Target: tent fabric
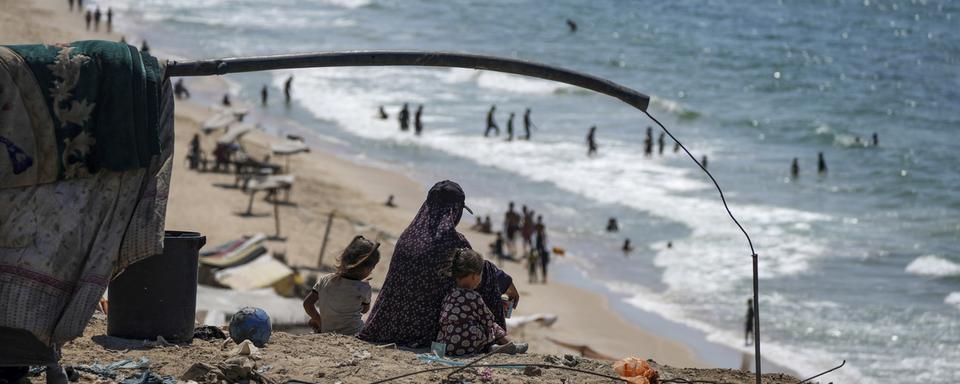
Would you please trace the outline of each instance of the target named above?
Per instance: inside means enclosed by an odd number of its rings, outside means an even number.
[[[0,60],[7,72],[29,72],[34,83],[21,82],[9,90],[18,90],[23,95],[40,93],[41,97],[20,97],[25,107],[17,111],[10,110],[5,104],[0,106],[6,116],[17,113],[37,123],[25,124],[23,120],[13,126],[6,125],[0,128],[0,140],[7,148],[11,162],[20,166],[0,172],[0,189],[90,176],[102,169],[121,172],[149,167],[153,158],[161,152],[158,124],[160,108],[162,68],[156,59],[126,44],[103,41],[80,41],[68,44],[46,45],[14,45],[3,47]],[[17,176],[35,166],[48,165],[53,159],[57,162],[55,178],[49,178],[49,168],[41,168],[43,178],[30,177],[16,178],[7,177],[7,171]],[[40,117],[39,110],[46,110],[47,118]],[[54,141],[47,140],[52,133]]]
[[[26,179],[11,178],[7,168],[0,170],[0,309],[0,327],[28,330],[39,342],[48,345],[61,344],[80,336],[112,277],[125,267],[144,258],[162,253],[165,216],[173,153],[173,94],[168,81],[155,85],[162,93],[151,95],[145,78],[160,74],[141,67],[111,65],[90,71],[80,68],[69,96],[71,106],[94,100],[96,110],[85,124],[61,124],[62,121],[82,121],[71,115],[54,116],[52,110],[46,119],[37,107],[37,94],[50,105],[51,90],[35,86],[40,77],[31,85],[25,74],[38,71],[28,60],[11,60],[12,50],[0,47],[0,87],[6,92],[19,92],[22,105],[4,109],[0,104],[0,116],[9,113],[27,113],[26,117],[4,120],[18,125],[4,126],[0,133],[30,131],[29,135],[15,136],[19,148],[34,161]],[[100,65],[111,57],[107,52],[117,48],[114,43],[94,44],[75,43],[70,46],[41,46],[35,54],[60,52],[48,58],[52,63],[84,54]],[[86,158],[63,148],[62,144],[77,140],[82,134],[103,139],[84,149]],[[95,98],[107,89],[115,89],[129,99],[134,88],[141,90],[126,103]],[[134,148],[125,153],[108,154],[103,151],[126,142]],[[57,142],[51,146],[45,128],[52,128]],[[98,135],[105,133],[121,133],[110,139]],[[135,124],[156,125],[153,129],[139,127]],[[103,76],[104,68],[112,68],[109,76]],[[151,130],[153,138],[141,136]],[[123,86],[119,78],[132,83]],[[78,48],[64,54],[68,47]],[[152,153],[146,160],[141,156]]]

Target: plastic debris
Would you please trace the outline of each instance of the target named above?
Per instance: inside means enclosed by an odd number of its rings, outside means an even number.
[[[170,376],[162,376],[147,369],[138,374],[132,375],[121,381],[121,384],[176,384],[177,380]]]
[[[195,328],[193,338],[196,339],[206,340],[207,341],[217,339],[226,339],[226,336],[222,330],[215,326],[209,326],[201,326]]]
[[[262,308],[248,307],[242,308],[232,316],[229,326],[230,336],[233,341],[238,344],[245,340],[251,340],[257,347],[262,347],[269,341],[272,331],[272,326],[270,316]]]
[[[259,358],[259,349],[249,340],[244,340],[236,346],[229,354],[236,356],[250,356],[255,358]]]
[[[646,361],[636,357],[629,357],[613,363],[613,367],[620,377],[629,383],[638,384],[657,384],[659,375],[657,371],[652,368]]]

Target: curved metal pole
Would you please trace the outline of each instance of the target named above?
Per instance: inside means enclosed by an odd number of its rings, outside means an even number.
[[[649,96],[604,79],[594,76],[562,68],[515,59],[481,55],[442,52],[394,51],[348,51],[318,53],[296,54],[190,61],[167,61],[166,76],[202,76],[255,71],[300,68],[366,66],[416,66],[449,67],[490,70],[534,77],[560,82],[584,88],[614,97],[642,111],[646,111],[650,100]]]

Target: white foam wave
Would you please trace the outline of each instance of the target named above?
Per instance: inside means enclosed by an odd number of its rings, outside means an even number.
[[[960,292],[952,292],[947,296],[945,297],[944,302],[949,305],[951,305],[959,309],[960,309]]]
[[[559,83],[516,75],[507,74],[498,72],[491,72],[456,68],[452,68],[440,76],[440,80],[451,84],[469,82],[475,83],[479,87],[495,90],[519,93],[538,94],[545,94],[552,93],[567,87]]]
[[[534,181],[546,182],[601,203],[620,204],[666,219],[679,222],[692,229],[691,238],[674,241],[674,249],[658,252],[654,263],[664,269],[663,280],[671,289],[718,293],[728,291],[751,276],[750,254],[743,236],[731,222],[723,207],[699,171],[691,167],[680,168],[667,165],[661,158],[643,159],[633,144],[614,141],[601,142],[601,156],[587,158],[583,143],[544,138],[534,142],[487,139],[477,135],[459,135],[454,128],[462,122],[441,118],[427,120],[427,135],[420,137],[398,131],[394,118],[384,121],[370,118],[378,105],[387,105],[390,112],[396,110],[395,100],[408,100],[414,103],[423,102],[424,96],[410,91],[423,87],[424,77],[437,78],[437,71],[417,73],[395,68],[369,69],[341,69],[334,71],[312,71],[297,75],[295,97],[318,117],[335,120],[346,130],[362,137],[405,145],[428,147],[487,166],[514,173]],[[823,241],[809,237],[809,231],[795,229],[799,222],[813,227],[818,221],[829,220],[829,216],[780,207],[734,203],[732,209],[751,232],[761,260],[761,277],[767,279],[800,273],[808,269],[810,261],[826,253]],[[438,74],[447,81],[471,81],[474,71],[454,71]],[[285,76],[278,73],[274,83],[280,84]],[[438,115],[427,107],[427,116]],[[390,86],[365,87],[370,83]]]
[[[345,8],[352,9],[360,8],[371,4],[371,0],[322,0],[321,2]]]
[[[905,269],[906,272],[917,275],[939,277],[960,276],[960,264],[935,255],[925,255],[913,260]]]

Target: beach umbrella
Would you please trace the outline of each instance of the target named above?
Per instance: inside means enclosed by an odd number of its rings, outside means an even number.
[[[282,156],[285,158],[284,173],[289,173],[289,159],[292,155],[309,152],[309,148],[302,140],[286,140],[282,142],[271,144],[271,153],[277,156]]]

